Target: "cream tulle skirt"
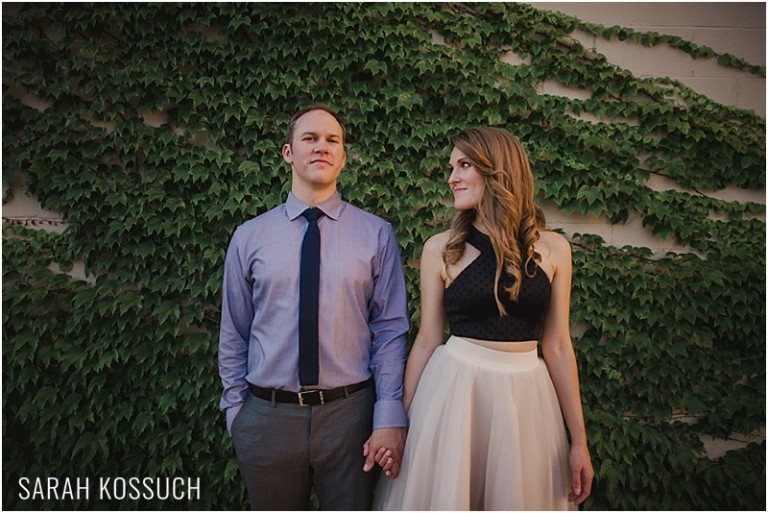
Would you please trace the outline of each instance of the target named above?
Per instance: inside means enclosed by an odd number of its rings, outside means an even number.
[[[409,412],[410,424],[400,475],[393,481],[381,474],[373,509],[396,510],[557,510],[576,509],[567,500],[571,480],[568,459],[569,452],[564,423],[555,391],[545,364],[538,356],[535,349],[529,352],[508,352],[486,348],[453,335],[444,345],[437,348],[424,371]]]

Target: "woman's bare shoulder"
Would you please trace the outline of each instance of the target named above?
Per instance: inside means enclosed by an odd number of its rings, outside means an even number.
[[[442,254],[442,252],[448,241],[450,237],[450,229],[433,235],[425,242],[424,247],[424,252],[438,252]]]
[[[553,262],[556,267],[565,262],[570,262],[571,258],[571,246],[569,240],[563,235],[557,232],[549,230],[542,230],[538,233],[540,234],[539,244],[545,247],[547,255]]]
[[[566,237],[560,233],[547,229],[539,230],[540,240],[548,244],[554,248],[558,248],[562,249],[566,248],[570,249],[570,243]]]

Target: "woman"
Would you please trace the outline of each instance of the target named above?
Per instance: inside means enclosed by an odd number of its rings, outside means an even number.
[[[381,480],[375,506],[379,509],[412,510],[573,509],[589,496],[594,473],[589,454],[581,404],[577,368],[569,330],[571,251],[566,238],[545,229],[542,211],[534,204],[534,183],[527,157],[518,140],[505,130],[494,128],[467,129],[452,140],[450,184],[457,212],[450,230],[431,237],[424,246],[421,262],[421,324],[406,366],[404,400],[410,423],[399,478]],[[390,455],[382,450],[376,459],[387,470],[394,466]],[[441,346],[447,319],[452,336]],[[538,357],[537,345],[540,338],[543,361]],[[569,449],[563,417],[572,441]]]

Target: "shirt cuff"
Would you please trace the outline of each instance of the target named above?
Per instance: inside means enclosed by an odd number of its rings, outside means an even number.
[[[373,429],[407,427],[408,423],[402,400],[379,400],[374,404],[373,425]]]
[[[230,436],[232,435],[232,425],[235,418],[240,411],[243,405],[242,403],[231,407],[226,410],[226,418],[227,430]]]

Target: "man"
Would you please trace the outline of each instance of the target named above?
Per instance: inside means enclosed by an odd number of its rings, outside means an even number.
[[[219,354],[219,368],[224,390],[221,402],[253,510],[309,510],[311,489],[314,484],[322,510],[368,510],[371,506],[375,473],[370,472],[377,461],[392,479],[398,475],[407,422],[402,403],[402,383],[408,325],[405,286],[398,246],[390,224],[341,200],[335,186],[346,161],[344,125],[333,111],[320,104],[299,111],[290,122],[282,154],[292,171],[291,191],[285,203],[239,226],[231,239],[225,263]],[[311,206],[320,208],[316,214],[305,213]]]

